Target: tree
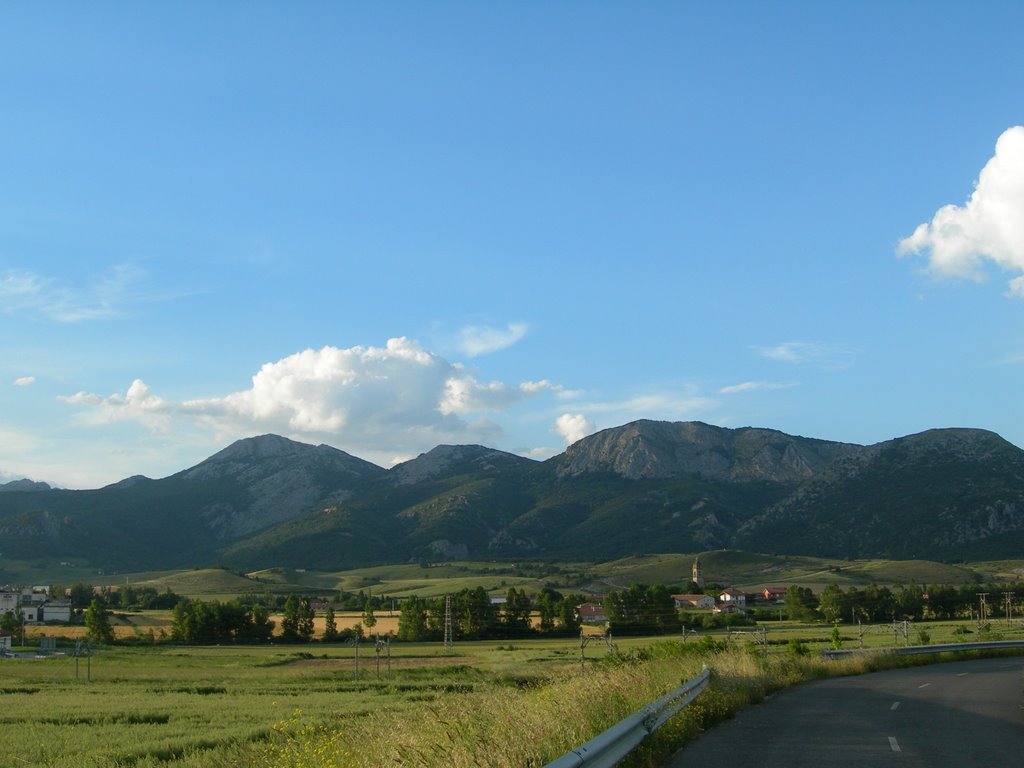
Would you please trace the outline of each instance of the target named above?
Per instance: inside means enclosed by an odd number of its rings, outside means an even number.
[[[615,591],[610,594],[604,605],[610,628],[615,634],[656,634],[677,631],[682,624],[670,593],[664,585],[632,584],[628,589]]]
[[[426,640],[431,635],[427,622],[427,604],[421,599],[413,595],[401,603],[397,636],[399,640],[415,642]]]
[[[923,618],[925,601],[923,588],[912,581],[910,584],[897,587],[894,593],[894,605],[896,617],[917,621]]]
[[[300,606],[299,599],[293,594],[288,596],[284,608],[282,622],[282,640],[289,641],[297,641],[299,637]]]
[[[83,582],[79,582],[71,586],[68,592],[68,596],[71,602],[72,608],[83,608],[89,605],[93,597],[94,590],[92,585]]]
[[[531,620],[532,604],[525,590],[517,590],[511,587],[507,592],[502,621],[505,631],[509,637],[519,637],[529,634],[531,630]]]
[[[581,594],[572,594],[565,597],[561,602],[559,606],[559,621],[563,630],[569,634],[574,634],[580,629],[581,621],[577,607],[585,600]]]
[[[546,633],[552,632],[555,628],[555,622],[559,615],[559,604],[563,601],[563,596],[558,592],[548,587],[544,587],[537,597],[537,605],[539,616],[539,627],[541,632]]]
[[[863,606],[869,621],[885,621],[893,618],[895,610],[895,601],[891,590],[885,586],[880,587],[874,584],[866,586],[862,593]]]
[[[311,605],[311,601],[307,596],[300,599],[297,631],[300,639],[307,642],[312,640],[314,633],[314,627],[315,613]]]
[[[784,601],[787,615],[791,620],[802,621],[813,621],[816,617],[815,610],[817,601],[812,590],[808,587],[803,587],[793,584],[787,590]]]
[[[267,608],[260,604],[255,604],[249,608],[248,613],[249,626],[246,630],[247,638],[259,642],[271,640],[275,624],[269,617],[269,612]]]
[[[847,608],[849,600],[838,585],[830,582],[823,590],[820,596],[818,609],[827,622],[834,623],[838,622],[850,614]]]
[[[363,607],[362,622],[364,624],[368,631],[372,631],[377,622],[373,609],[373,606],[370,598],[367,598],[364,603]]]
[[[84,619],[87,638],[96,643],[107,644],[114,642],[114,636],[105,603],[94,597],[86,610]]]
[[[173,640],[186,643],[191,643],[195,641],[195,617],[189,601],[183,600],[176,604],[172,612],[171,636]]]
[[[10,611],[5,612],[0,622],[0,630],[9,635],[14,636],[21,631],[24,624],[24,616],[20,609],[17,613]]]
[[[831,635],[831,642],[834,649],[841,650],[843,642],[841,633],[838,623],[834,623]]]
[[[334,608],[329,603],[325,612],[325,627],[323,637],[323,642],[335,642],[338,638],[338,632]]]

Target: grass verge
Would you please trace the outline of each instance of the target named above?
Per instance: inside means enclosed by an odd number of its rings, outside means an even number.
[[[713,671],[712,681],[705,693],[659,730],[622,764],[631,768],[654,768],[696,735],[780,689],[809,680],[926,663],[925,658],[875,654],[834,661],[797,653],[763,654],[750,647],[727,649],[713,642],[685,646],[669,640],[613,657],[583,672],[565,670],[547,681],[518,688],[505,688],[440,699],[421,709],[399,713],[380,711],[339,723],[315,723],[298,713],[276,727],[269,742],[233,759],[253,768],[330,768],[392,765],[459,768],[484,765],[505,768],[544,765],[586,741],[688,679],[695,677],[706,663]]]

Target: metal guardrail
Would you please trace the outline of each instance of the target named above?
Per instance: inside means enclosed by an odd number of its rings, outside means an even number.
[[[711,671],[705,666],[702,673],[608,729],[589,741],[548,764],[544,768],[611,768],[658,728],[701,694],[707,686]]]
[[[907,655],[986,650],[1024,648],[1024,640],[1013,640],[1009,641],[994,641],[941,644],[868,649],[834,650],[821,650],[821,656],[834,659],[856,654],[876,652],[892,653],[898,655]]]

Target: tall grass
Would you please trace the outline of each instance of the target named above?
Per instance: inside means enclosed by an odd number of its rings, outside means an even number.
[[[279,725],[270,741],[245,764],[261,768],[332,768],[388,765],[515,768],[544,765],[581,744],[698,673],[706,663],[714,673],[708,690],[655,735],[632,760],[634,765],[654,765],[696,733],[788,685],[821,676],[868,670],[870,664],[864,659],[824,662],[817,658],[790,654],[763,655],[747,648],[721,648],[709,643],[702,651],[673,642],[658,643],[645,650],[621,655],[586,670],[565,670],[543,683],[523,687],[491,690],[440,700],[418,710],[395,713],[384,711],[334,724],[315,723],[298,714]]]

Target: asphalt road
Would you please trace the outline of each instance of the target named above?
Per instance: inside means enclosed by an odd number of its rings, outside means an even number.
[[[1024,658],[1008,658],[954,662],[809,683],[782,692],[731,720],[708,731],[673,757],[666,768],[795,768],[894,767],[961,768],[1024,765]]]

